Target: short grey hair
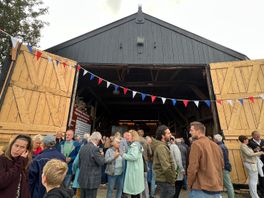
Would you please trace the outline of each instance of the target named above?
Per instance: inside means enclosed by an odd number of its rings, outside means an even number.
[[[102,136],[100,132],[95,131],[95,133],[94,131],[90,137],[90,140],[95,141],[100,141],[102,138]]]
[[[222,142],[223,138],[220,134],[216,134],[215,136],[214,134],[214,139],[218,142]]]

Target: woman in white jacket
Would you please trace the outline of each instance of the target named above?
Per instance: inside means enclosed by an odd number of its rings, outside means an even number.
[[[257,156],[263,155],[264,153],[262,152],[258,152],[254,153],[254,152],[251,148],[247,146],[248,142],[248,138],[246,136],[242,135],[240,135],[238,139],[242,143],[240,147],[241,156],[244,164],[244,166],[248,174],[249,178],[249,186],[250,194],[252,198],[259,198],[258,194],[257,193],[258,173],[257,166]]]
[[[174,198],[178,198],[180,194],[182,186],[183,186],[183,181],[185,172],[184,168],[182,164],[182,160],[181,153],[178,147],[175,143],[175,139],[172,135],[170,142],[170,145],[169,145],[172,158],[175,165],[175,170],[177,173],[177,179],[175,183],[175,193]]]

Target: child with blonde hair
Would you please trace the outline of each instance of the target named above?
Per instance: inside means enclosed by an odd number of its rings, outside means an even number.
[[[73,197],[73,191],[70,189],[65,189],[61,187],[61,185],[66,175],[68,168],[67,164],[61,160],[53,159],[49,161],[48,161],[44,167],[43,169],[42,178],[42,183],[45,187],[47,192],[44,196],[44,198],[69,198]]]

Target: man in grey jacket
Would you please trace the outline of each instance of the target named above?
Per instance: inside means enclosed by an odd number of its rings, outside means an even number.
[[[102,137],[100,133],[98,132],[93,132],[90,138],[90,142],[83,146],[80,151],[79,156],[79,163],[80,173],[78,181],[80,186],[81,192],[81,198],[96,198],[97,193],[97,189],[99,188],[101,181],[101,167],[104,165],[105,161],[104,157],[104,153],[99,151],[98,145]]]

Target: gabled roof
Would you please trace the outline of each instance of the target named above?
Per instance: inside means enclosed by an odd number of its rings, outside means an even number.
[[[133,64],[186,65],[201,65],[217,62],[244,60],[249,58],[240,53],[211,41],[185,30],[144,13],[143,13],[140,7],[138,12],[122,19],[97,29],[50,48],[46,51],[65,57],[72,59],[82,64]],[[143,45],[138,44],[137,41],[142,42],[143,40]]]

